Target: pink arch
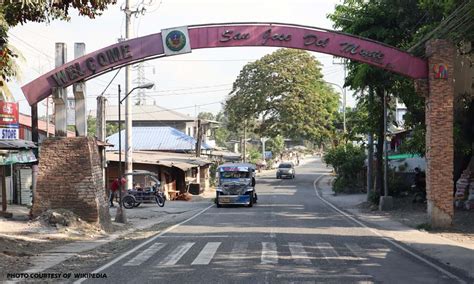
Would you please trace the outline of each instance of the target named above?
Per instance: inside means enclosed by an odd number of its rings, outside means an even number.
[[[428,78],[428,72],[427,61],[395,48],[375,41],[333,31],[304,26],[272,23],[217,24],[189,26],[188,30],[191,49],[222,47],[251,46],[264,46],[294,48],[329,54],[362,62],[378,67],[415,79]],[[74,83],[89,79],[117,68],[117,67],[148,59],[164,56],[164,50],[161,33],[157,33],[115,44],[90,53],[54,69],[23,86],[22,89],[30,105],[37,103],[51,94],[54,88],[70,86]]]

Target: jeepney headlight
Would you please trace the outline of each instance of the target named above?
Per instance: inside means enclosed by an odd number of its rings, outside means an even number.
[[[221,187],[217,187],[216,190],[216,192],[223,192],[223,189]]]
[[[293,169],[291,169],[287,172],[292,173],[293,173]]]
[[[249,192],[254,190],[255,189],[251,187],[247,187],[249,188],[246,188],[246,192]]]

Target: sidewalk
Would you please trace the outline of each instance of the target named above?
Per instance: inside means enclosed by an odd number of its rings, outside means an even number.
[[[334,195],[331,185],[332,176],[326,176],[317,183],[317,188],[322,198],[339,208],[349,213],[358,219],[371,226],[376,228],[384,236],[407,245],[412,248],[447,265],[461,270],[469,276],[474,278],[474,243],[468,242],[461,242],[446,238],[430,232],[414,229],[394,220],[388,216],[373,215],[362,211],[359,205],[366,200],[366,194],[346,194]]]
[[[33,273],[43,271],[60,263],[82,252],[92,250],[139,230],[145,230],[159,224],[174,224],[184,218],[188,218],[211,204],[209,198],[198,196],[194,202],[178,201],[167,201],[164,207],[159,207],[155,204],[143,204],[136,208],[130,209],[125,209],[127,220],[127,224],[112,223],[116,231],[109,234],[102,232],[96,231],[93,236],[87,236],[79,235],[75,238],[71,238],[71,231],[74,235],[74,228],[62,227],[58,228],[41,224],[37,221],[29,221],[26,217],[29,211],[27,207],[11,205],[8,210],[13,213],[13,219],[0,218],[0,241],[5,244],[8,251],[0,251],[0,267],[7,268],[13,265],[20,271],[26,268],[23,272]],[[110,208],[110,214],[113,222],[116,213],[116,208]],[[5,275],[0,274],[0,282]],[[70,233],[64,233],[64,229]]]

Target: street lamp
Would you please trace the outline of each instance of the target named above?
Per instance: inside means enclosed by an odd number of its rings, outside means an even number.
[[[119,83],[118,88],[118,118],[119,150],[119,206],[116,213],[115,221],[119,223],[126,223],[126,216],[122,206],[122,180],[123,176],[122,169],[122,163],[121,165],[122,160],[121,155],[122,151],[121,146],[121,105],[124,100],[136,89],[150,89],[154,87],[154,83],[148,83],[143,85],[132,88],[121,100],[121,87]]]

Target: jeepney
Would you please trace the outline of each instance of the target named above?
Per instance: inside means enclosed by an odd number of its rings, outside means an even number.
[[[237,204],[246,205],[251,208],[257,200],[257,195],[255,189],[255,172],[256,166],[249,163],[227,163],[217,167],[218,184],[216,191],[216,204],[218,208],[224,205]]]

